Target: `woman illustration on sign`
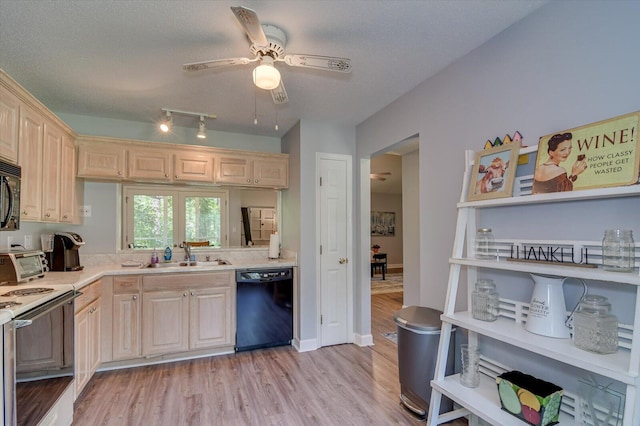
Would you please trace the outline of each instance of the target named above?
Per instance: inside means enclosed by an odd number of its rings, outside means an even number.
[[[555,134],[549,139],[547,152],[548,156],[547,160],[536,168],[534,175],[533,190],[533,194],[540,193],[560,192],[573,190],[573,183],[577,180],[578,176],[586,170],[588,166],[583,155],[579,155],[576,161],[571,168],[571,174],[567,177],[567,170],[559,164],[566,161],[571,153],[572,147],[572,133]]]

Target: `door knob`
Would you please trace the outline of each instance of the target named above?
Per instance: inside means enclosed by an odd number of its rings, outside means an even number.
[[[349,261],[345,258],[340,258],[339,260],[339,264],[344,264],[348,262]]]

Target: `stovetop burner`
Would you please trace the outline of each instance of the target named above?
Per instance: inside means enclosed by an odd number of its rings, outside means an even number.
[[[13,301],[7,301],[5,302],[0,302],[0,309],[4,309],[9,308],[20,305],[22,305],[22,303]]]
[[[40,294],[46,294],[55,290],[52,288],[28,288],[24,289],[18,289],[10,291],[1,295],[0,296],[4,297],[17,296],[26,296]]]

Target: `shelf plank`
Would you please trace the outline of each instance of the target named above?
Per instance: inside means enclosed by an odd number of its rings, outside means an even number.
[[[501,318],[493,322],[487,322],[474,319],[469,311],[448,315],[444,314],[441,316],[442,320],[466,329],[555,360],[614,379],[629,385],[635,385],[639,375],[629,372],[630,358],[630,353],[622,349],[613,354],[602,355],[589,352],[579,349],[572,344],[571,339],[560,339],[543,336],[531,333],[525,330],[523,326],[509,319]]]
[[[496,261],[465,258],[450,258],[450,263],[468,266],[530,273],[587,279],[635,285],[640,287],[640,276],[637,270],[628,273],[603,271],[601,268],[587,268],[572,266],[569,264],[556,264],[520,262],[509,262],[505,260]]]
[[[432,387],[444,395],[460,404],[489,423],[494,426],[512,426],[515,424],[525,424],[512,415],[501,409],[499,397],[495,381],[482,373],[479,387],[475,388],[469,388],[461,385],[459,381],[459,374],[455,374],[440,381],[435,380],[431,382]],[[572,417],[561,412],[559,422],[563,426],[573,426],[578,424]]]
[[[548,203],[598,199],[617,197],[627,197],[640,196],[640,185],[623,186],[574,191],[527,195],[506,198],[461,202],[457,204],[457,208],[472,207],[492,207],[514,205],[522,205]]]

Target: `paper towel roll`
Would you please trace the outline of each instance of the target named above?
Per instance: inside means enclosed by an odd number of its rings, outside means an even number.
[[[279,258],[279,235],[277,234],[271,234],[270,237],[269,252],[268,257],[271,259],[275,259]]]

